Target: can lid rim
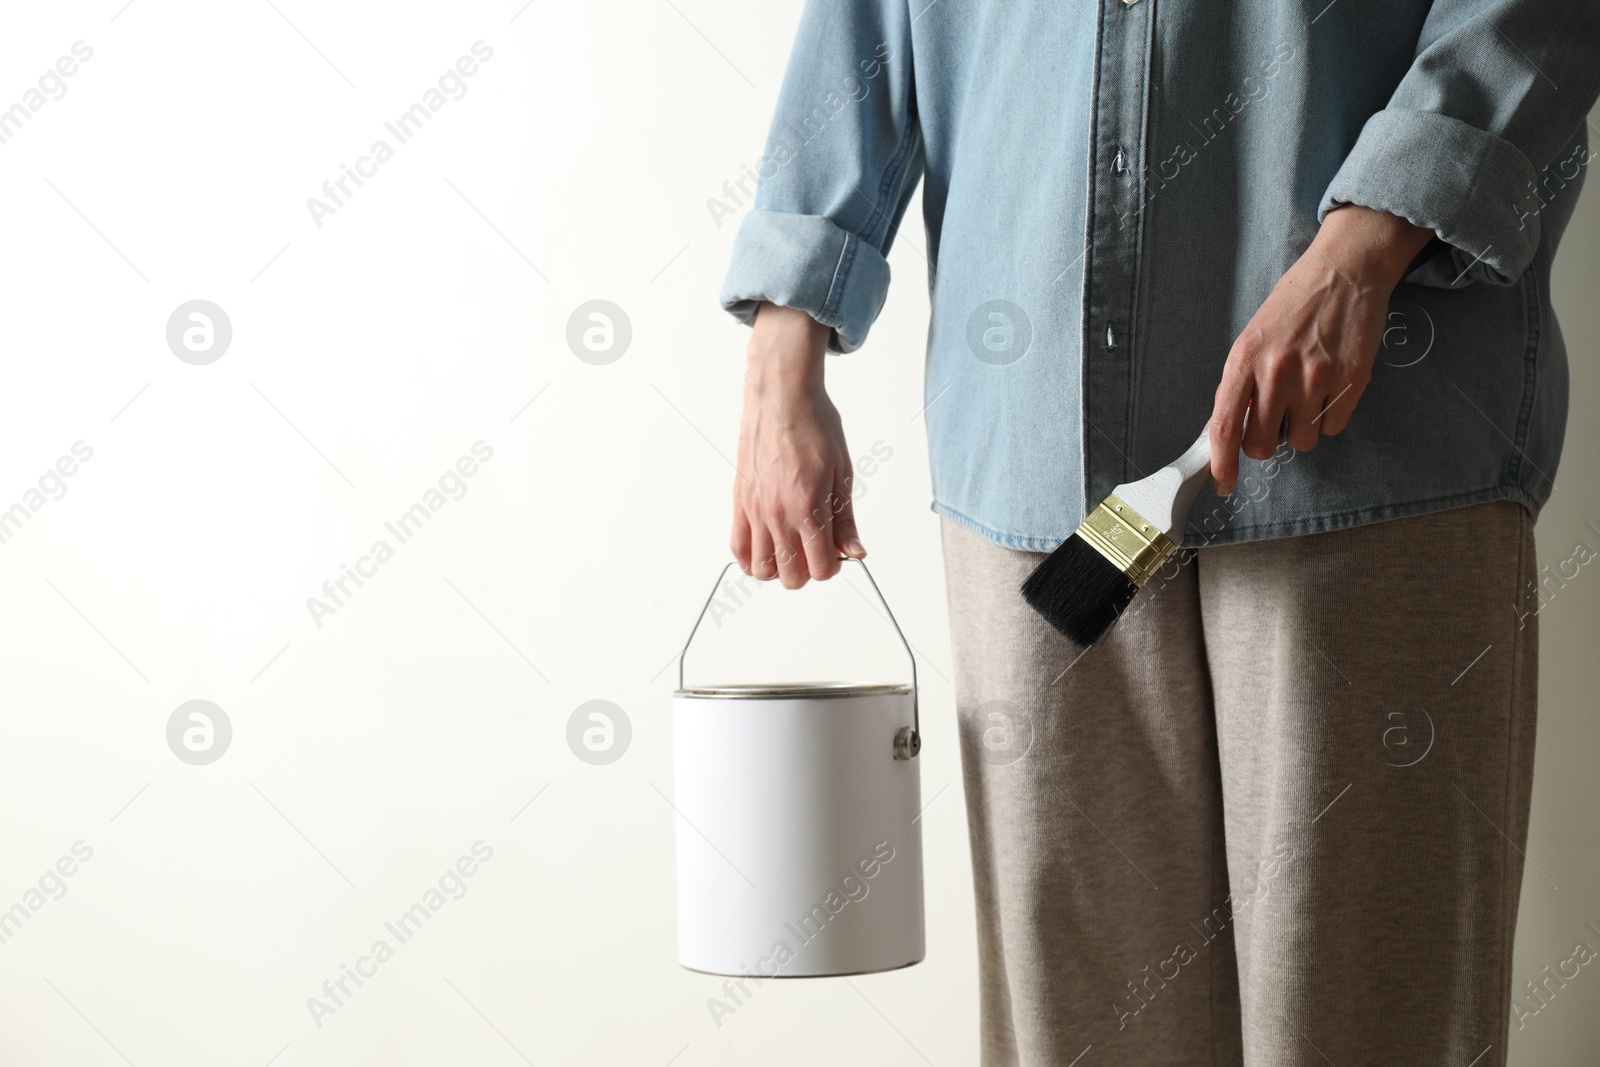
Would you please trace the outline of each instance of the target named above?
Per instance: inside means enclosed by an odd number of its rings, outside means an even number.
[[[855,681],[822,681],[817,682],[755,683],[721,684],[687,686],[674,691],[674,696],[732,699],[766,699],[789,698],[825,699],[887,695],[910,695],[913,691],[912,686],[904,683],[886,683]]]

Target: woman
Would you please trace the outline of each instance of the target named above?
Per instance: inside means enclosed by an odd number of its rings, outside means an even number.
[[[1548,300],[1550,266],[1589,161],[1583,120],[1600,91],[1600,5],[1569,0],[1241,0],[1221,7],[1164,0],[994,4],[947,0],[808,0],[721,302],[752,330],[731,544],[745,573],[792,588],[836,574],[838,554],[865,555],[849,504],[849,463],[839,416],[824,391],[824,354],[860,348],[888,292],[887,252],[920,179],[932,302],[925,399],[936,511],[941,515],[978,916],[984,1064],[1166,1064],[1504,1064],[1512,950],[1531,787],[1537,649],[1532,522],[1552,490],[1567,410],[1565,351]],[[1193,509],[1183,552],[1088,652],[1071,645],[1022,602],[1019,584],[1110,489],[1170,462],[1209,425],[1213,483]]]

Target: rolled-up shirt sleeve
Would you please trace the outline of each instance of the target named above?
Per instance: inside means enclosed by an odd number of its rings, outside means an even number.
[[[720,298],[723,307],[748,325],[763,300],[803,310],[830,329],[829,348],[840,353],[859,348],[884,304],[890,279],[886,256],[925,163],[915,107],[909,7],[904,0],[806,0],[757,176],[755,199],[738,230]]]
[[[1414,61],[1384,110],[1372,114],[1319,203],[1318,221],[1345,202],[1388,212],[1434,231],[1439,240],[1402,280],[1450,288],[1477,282],[1512,285],[1528,267],[1540,242],[1540,213],[1555,189],[1574,178],[1590,159],[1581,128],[1600,91],[1600,3],[1595,0],[1436,0],[1423,24]]]

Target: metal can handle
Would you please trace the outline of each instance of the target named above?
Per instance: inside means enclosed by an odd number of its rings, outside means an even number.
[[[920,754],[919,688],[917,682],[915,658],[911,648],[880,589],[863,560],[853,557],[839,557],[842,562],[855,562],[860,565],[901,642],[910,662],[912,676],[913,722],[910,726],[902,726],[896,733],[894,740],[894,758],[909,760]],[[736,564],[730,562],[724,566],[706,599],[678,658],[678,677],[680,690],[684,689],[684,663],[690,646],[728,570]]]

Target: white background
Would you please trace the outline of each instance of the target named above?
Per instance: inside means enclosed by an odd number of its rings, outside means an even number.
[[[10,106],[81,39],[94,55],[0,150],[4,205],[0,508],[12,506],[79,440],[94,454],[1,548],[0,909],[14,905],[79,840],[94,854],[0,949],[0,1063],[85,1065],[542,1063],[967,1065],[977,1061],[975,945],[941,573],[920,413],[926,269],[914,220],[890,257],[898,279],[868,348],[829,367],[854,454],[893,451],[868,477],[858,511],[874,572],[917,650],[923,708],[928,960],[896,974],[769,985],[718,1027],[705,1007],[722,982],[675,965],[669,700],[678,649],[725,555],[744,332],[714,301],[739,213],[718,227],[705,203],[758,158],[799,5],[695,0],[312,5],[301,0],[109,0],[9,8],[0,41],[0,107]],[[1519,988],[1600,922],[1600,859],[1594,847],[1600,571],[1590,565],[1544,609],[1541,729],[1530,856],[1552,879],[1527,878],[1514,976]],[[854,576],[792,597],[768,586],[708,639],[691,673],[905,678],[904,658]],[[1600,548],[1599,403],[1600,209],[1591,195],[1566,238],[1555,297],[1573,359],[1573,417],[1557,493],[1538,526],[1542,560],[1565,560],[1579,540]],[[423,129],[318,228],[305,206],[414,102],[479,39],[495,52]],[[479,840],[494,857],[338,1011],[315,1024],[306,1005]],[[305,605],[480,440],[494,451],[454,498],[319,627]],[[1516,1064],[1593,1063],[1600,1054],[1600,973],[1588,967],[1512,1043]],[[205,367],[179,361],[164,336],[172,310],[193,298],[214,301],[232,320],[232,346]],[[581,362],[566,345],[567,318],[590,299],[613,300],[632,320],[631,347],[606,367]],[[630,717],[632,746],[607,767],[580,762],[565,741],[571,712],[593,698],[614,701]],[[234,737],[217,762],[192,767],[167,748],[167,719],[193,698],[224,708]]]

